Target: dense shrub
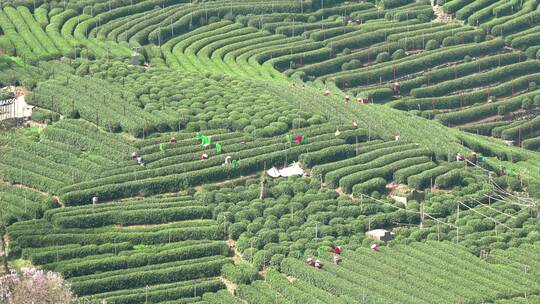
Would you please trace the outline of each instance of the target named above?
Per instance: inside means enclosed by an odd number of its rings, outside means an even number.
[[[405,51],[403,49],[399,49],[395,51],[392,55],[392,60],[398,60],[403,58],[406,57]]]
[[[437,40],[431,39],[433,40],[429,40],[426,44],[426,51],[431,51],[435,50],[439,48],[439,42]]]
[[[453,170],[438,176],[435,179],[435,183],[434,183],[436,187],[444,189],[452,188],[458,186],[464,185],[464,180],[467,175],[468,174],[461,169],[453,169]]]
[[[229,280],[237,284],[249,284],[259,278],[259,274],[256,268],[249,264],[244,262],[236,265],[230,264],[225,264],[221,271],[222,275]]]

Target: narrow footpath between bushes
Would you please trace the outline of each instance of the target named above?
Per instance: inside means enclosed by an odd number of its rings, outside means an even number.
[[[452,23],[458,23],[463,25],[464,23],[465,22],[455,19],[453,19],[451,15],[444,12],[441,6],[435,4],[436,0],[430,0],[431,5],[434,12],[436,16],[435,22]]]

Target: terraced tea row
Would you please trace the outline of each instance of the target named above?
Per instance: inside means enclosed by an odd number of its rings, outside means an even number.
[[[260,82],[244,83],[235,78],[224,76],[206,76],[202,78],[200,74],[187,74],[168,70],[136,68],[123,64],[112,64],[103,61],[95,62],[78,61],[73,64],[74,70],[69,66],[65,67],[70,73],[55,74],[49,81],[40,83],[36,89],[27,97],[30,103],[75,118],[79,117],[92,122],[111,132],[126,131],[138,137],[147,136],[152,133],[183,129],[194,131],[219,128],[237,131],[255,132],[257,136],[272,136],[284,133],[287,128],[296,128],[323,122],[324,118],[312,114],[307,111],[299,111],[276,97]],[[282,119],[272,112],[273,108],[286,113]],[[243,92],[243,98],[237,98],[238,92]],[[94,105],[97,100],[100,106]]]
[[[286,258],[281,264],[281,270],[289,276],[285,277],[271,269],[267,272],[265,281],[258,281],[252,284],[239,286],[238,294],[235,299],[223,293],[224,303],[236,303],[243,301],[250,303],[271,303],[277,299],[282,303],[295,303],[299,301],[310,301],[314,303],[331,303],[340,300],[350,303],[362,303],[368,301],[372,303],[431,303],[434,297],[450,302],[479,303],[487,301],[493,301],[498,298],[515,298],[537,290],[526,287],[526,284],[533,284],[534,278],[532,274],[524,274],[519,270],[499,265],[491,265],[459,248],[447,243],[429,242],[410,246],[398,246],[391,248],[385,248],[380,252],[373,252],[366,249],[351,250],[342,253],[343,261],[339,266],[331,264],[329,256],[324,256],[325,263],[322,269],[318,270],[296,259]],[[210,294],[202,296],[207,303],[222,303],[214,296]],[[415,278],[413,284],[406,284],[402,281],[410,276]],[[437,282],[437,287],[433,287],[433,282]]]
[[[140,289],[147,291],[153,299],[162,301],[189,298],[197,294],[222,289],[225,285],[217,278],[223,265],[231,262],[227,257],[229,248],[221,239],[220,229],[216,222],[211,219],[211,210],[187,196],[173,196],[160,198],[118,202],[85,207],[54,209],[45,213],[44,219],[18,223],[9,227],[9,235],[13,238],[12,253],[20,253],[34,264],[63,274],[70,282],[74,291],[79,295],[104,299],[113,303],[143,303],[146,296],[140,293]],[[141,226],[152,223],[154,226]]]

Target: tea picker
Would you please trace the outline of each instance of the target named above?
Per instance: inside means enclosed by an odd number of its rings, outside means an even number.
[[[160,146],[160,152],[161,150],[162,154],[165,154],[165,144],[164,143],[160,143],[159,148]]]
[[[337,265],[341,260],[340,253],[341,255],[342,250],[340,246],[335,246],[332,248],[333,258],[333,263]]]

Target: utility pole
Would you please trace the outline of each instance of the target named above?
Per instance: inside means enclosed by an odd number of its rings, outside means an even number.
[[[424,224],[425,215],[424,214],[424,203],[421,203],[420,208],[420,228],[423,228]]]
[[[316,247],[318,243],[318,222],[316,222],[315,237]]]
[[[148,293],[149,287],[150,286],[146,285],[145,290],[145,304],[148,303]]]
[[[261,177],[260,188],[260,192],[259,199],[263,200],[266,194],[266,183],[267,183],[265,175],[266,169],[265,169],[262,174]]]
[[[355,141],[356,143],[355,148],[356,156],[358,156],[358,136],[355,136]]]

